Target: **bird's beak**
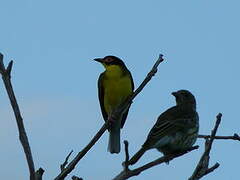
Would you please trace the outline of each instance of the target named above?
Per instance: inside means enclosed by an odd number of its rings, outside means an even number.
[[[177,94],[179,93],[175,92],[170,93],[175,97],[177,97]]]
[[[96,58],[93,60],[101,63],[103,63],[103,59],[101,58]]]

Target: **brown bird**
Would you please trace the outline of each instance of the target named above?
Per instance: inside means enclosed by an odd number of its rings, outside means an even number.
[[[136,163],[147,150],[155,148],[159,151],[166,155],[178,152],[180,152],[189,148],[194,144],[196,140],[198,135],[199,125],[199,118],[198,114],[196,110],[196,102],[195,98],[192,93],[186,90],[181,90],[172,93],[176,100],[176,106],[170,108],[164,112],[158,117],[157,121],[153,127],[150,131],[146,140],[139,151],[129,160],[128,164],[132,165]]]

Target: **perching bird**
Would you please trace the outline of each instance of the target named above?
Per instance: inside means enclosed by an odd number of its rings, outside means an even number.
[[[127,68],[122,60],[117,57],[113,56],[107,56],[103,58],[97,58],[93,60],[100,62],[104,66],[105,70],[99,77],[98,82],[98,95],[101,109],[104,120],[107,121],[109,120],[109,117],[114,110],[119,107],[119,105],[125,101],[133,92],[134,86],[133,80],[130,72]],[[120,153],[120,129],[123,127],[127,117],[130,105],[127,110],[117,119],[113,123],[109,129],[108,129],[110,134],[109,137],[108,150],[111,153]]]
[[[198,114],[196,110],[196,102],[195,98],[189,91],[185,90],[181,90],[172,93],[176,100],[176,106],[170,108],[164,112],[158,117],[157,121],[153,127],[150,131],[146,140],[139,151],[129,160],[128,164],[132,165],[136,163],[147,150],[154,148],[161,152],[165,155],[171,154],[185,150],[189,148],[194,144],[196,140],[198,135],[199,125],[199,118]]]

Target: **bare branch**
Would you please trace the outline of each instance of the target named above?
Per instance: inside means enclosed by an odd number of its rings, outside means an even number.
[[[4,57],[2,53],[0,53],[0,72],[2,75],[5,71],[5,67],[3,61],[3,57]]]
[[[219,163],[215,163],[215,165],[210,168],[209,168],[205,171],[204,176],[212,172],[220,166],[220,164]]]
[[[128,170],[126,171],[125,169],[116,176],[113,180],[125,180],[133,176],[137,176],[138,175],[142,172],[157,165],[161,164],[165,162],[168,162],[187,153],[199,148],[199,146],[194,146],[185,151],[178,153],[164,156],[155,160],[140,167],[132,170]]]
[[[129,162],[129,152],[128,148],[129,144],[127,140],[124,141],[125,149],[125,163],[124,161],[123,166],[126,172],[127,171],[129,170],[128,160]]]
[[[107,121],[101,128],[98,132],[83,150],[78,153],[77,155],[68,165],[54,180],[62,180],[74,169],[77,164],[92,147],[99,139],[107,129],[109,127],[110,123],[110,121]],[[111,114],[111,118],[110,116],[109,119],[113,119],[118,116],[127,109],[132,102],[133,100],[142,90],[155,74],[156,74],[158,65],[164,60],[163,57],[164,56],[160,54],[158,59],[144,80],[141,84],[127,100],[116,109],[116,111]]]
[[[35,180],[35,171],[34,164],[30,147],[27,135],[25,129],[23,121],[23,119],[21,116],[20,110],[15,96],[11,82],[11,71],[13,63],[11,60],[6,70],[3,61],[3,56],[0,52],[0,72],[2,76],[3,81],[8,95],[12,108],[13,109],[17,124],[19,133],[19,138],[21,143],[24,150],[25,155],[27,160],[28,165],[30,174],[30,180]]]
[[[208,169],[209,165],[210,156],[209,156],[212,146],[212,144],[216,135],[217,130],[221,121],[222,114],[220,113],[219,113],[216,118],[216,122],[214,128],[211,133],[210,138],[211,139],[207,138],[205,144],[205,150],[200,159],[198,164],[195,169],[192,175],[189,179],[190,180],[197,180],[208,174],[213,171],[221,165],[218,163],[216,163],[213,167],[209,168]]]
[[[68,161],[70,157],[73,152],[73,150],[71,150],[71,151],[67,156],[65,159],[64,163],[60,165],[61,173],[63,171],[68,163]]]
[[[11,72],[13,64],[13,61],[11,60],[8,65],[7,70],[6,68],[7,75],[8,73],[10,77],[11,76]]]
[[[36,171],[35,175],[35,179],[38,180],[42,180],[42,178],[44,171],[42,168],[40,168]]]
[[[222,140],[236,140],[240,141],[240,136],[236,133],[232,136],[216,136],[212,137],[215,139]],[[198,135],[198,138],[200,138],[208,139],[212,136],[208,135]]]
[[[84,156],[92,147],[98,140],[106,130],[109,124],[108,122],[106,123],[105,123],[93,138],[82,151],[80,151],[77,155],[68,165],[54,180],[62,180],[74,169],[77,164]]]
[[[83,179],[76,176],[72,176],[72,180],[83,180]]]

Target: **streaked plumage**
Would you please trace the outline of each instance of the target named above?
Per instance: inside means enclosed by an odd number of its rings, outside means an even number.
[[[157,121],[153,127],[150,131],[146,140],[139,151],[130,159],[129,164],[135,164],[146,151],[150,149],[155,148],[161,152],[165,155],[174,153],[182,151],[191,147],[195,142],[197,138],[199,127],[199,119],[198,114],[196,110],[196,102],[194,97],[189,91],[185,90],[180,90],[171,94],[175,96],[177,105],[169,109],[164,112],[158,117]]]
[[[98,95],[101,109],[104,120],[107,121],[111,113],[132,94],[134,87],[133,80],[130,72],[127,68],[122,60],[117,57],[113,56],[107,56],[103,58],[98,58],[94,60],[98,61],[105,67],[105,71],[99,76],[98,83]],[[108,150],[112,153],[120,153],[120,130],[124,125],[128,114],[129,108],[113,123],[113,125],[108,129],[110,134],[109,139]]]

